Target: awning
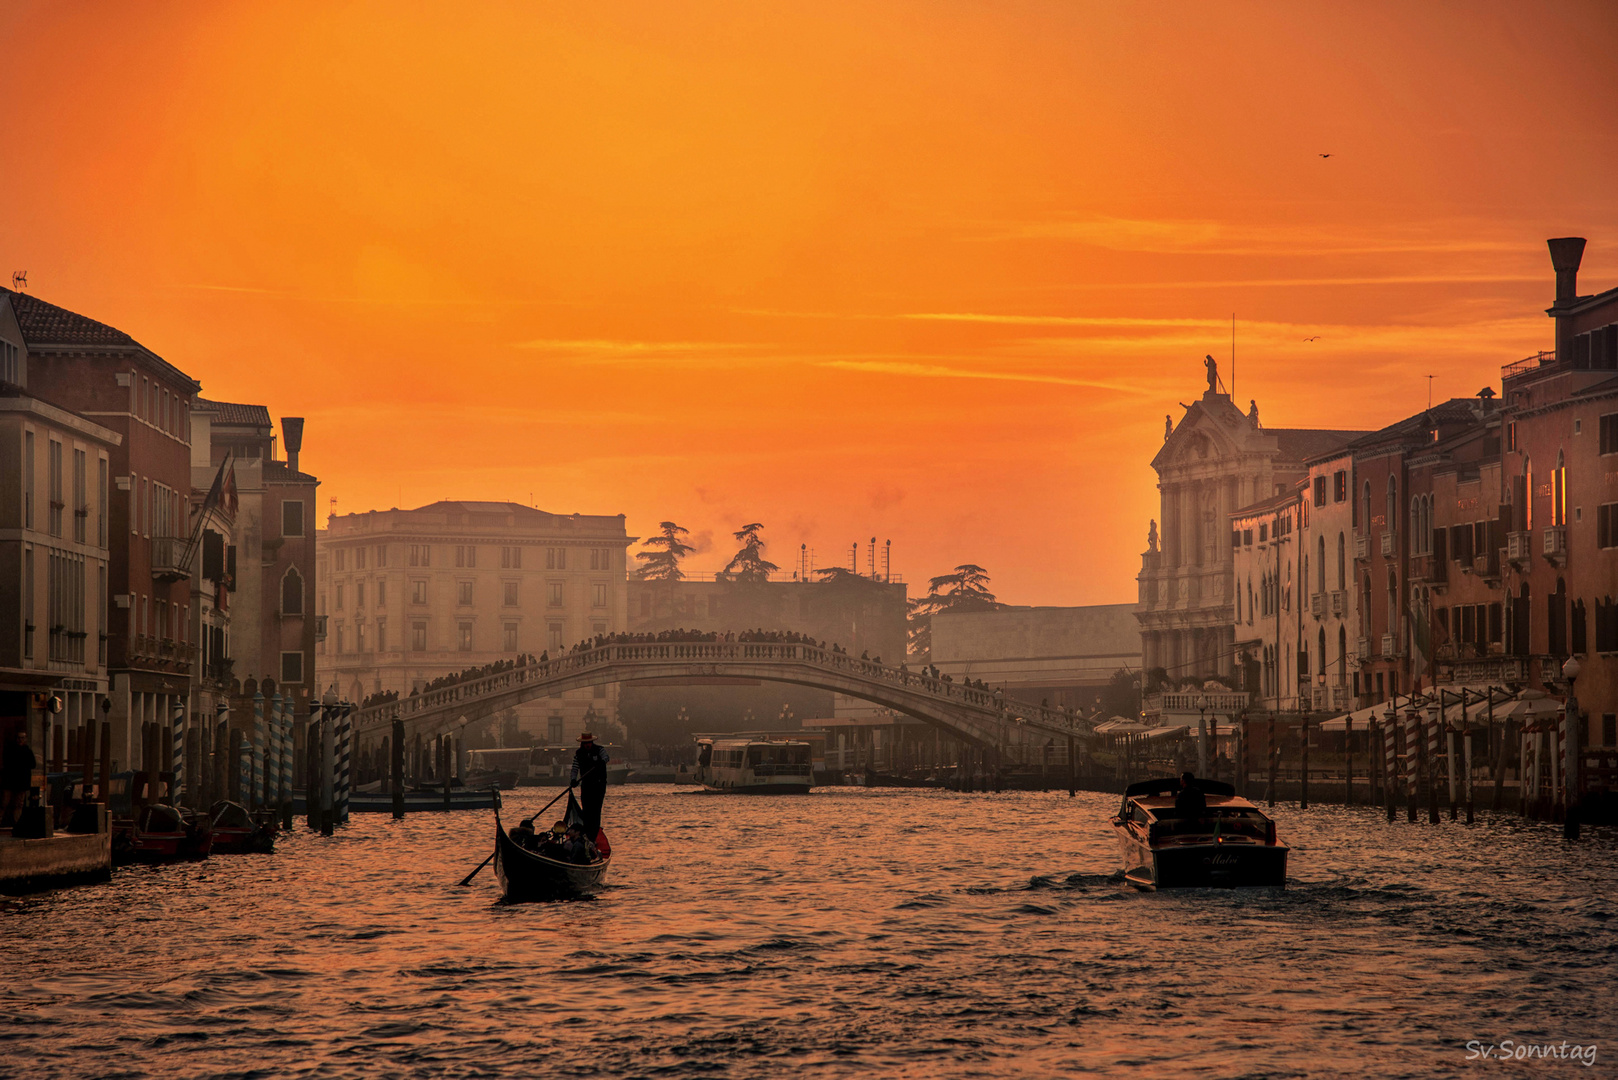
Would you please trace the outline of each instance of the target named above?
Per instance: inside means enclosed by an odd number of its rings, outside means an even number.
[[[1415,696],[1403,695],[1388,702],[1366,707],[1347,714],[1322,721],[1319,730],[1331,732],[1345,731],[1350,720],[1356,730],[1369,730],[1371,719],[1386,720],[1391,706],[1396,716],[1411,708],[1420,708],[1428,702],[1426,695]]]

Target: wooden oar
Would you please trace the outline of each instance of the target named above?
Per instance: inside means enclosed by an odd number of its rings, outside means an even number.
[[[495,853],[491,851],[491,854],[460,882],[460,886],[469,886],[478,873],[494,858]],[[552,806],[574,790],[571,781],[566,789],[530,818],[537,818],[542,815]],[[600,765],[593,766],[581,775],[580,780],[594,772]]]

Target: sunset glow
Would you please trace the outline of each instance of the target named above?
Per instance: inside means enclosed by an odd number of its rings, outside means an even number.
[[[1132,6],[1095,4],[141,5],[20,3],[0,15],[12,48],[0,75],[11,135],[0,176],[0,271],[27,270],[30,293],[122,328],[203,384],[203,395],[309,418],[302,460],[341,513],[457,499],[513,499],[561,513],[626,514],[631,536],[671,519],[691,528],[699,571],[724,565],[732,529],[759,520],[785,568],[803,542],[823,565],[847,562],[851,543],[892,540],[894,569],[913,583],[966,561],[987,566],[1001,600],[1049,605],[1130,601],[1156,497],[1148,461],[1215,356],[1236,401],[1278,427],[1377,428],[1435,400],[1498,385],[1500,365],[1551,346],[1549,236],[1589,236],[1582,273],[1601,288],[1618,278],[1618,13],[1608,4],[1468,6],[1279,4]]]

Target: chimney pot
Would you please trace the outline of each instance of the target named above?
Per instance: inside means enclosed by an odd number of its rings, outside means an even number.
[[[299,462],[304,424],[304,417],[283,417],[283,423],[284,442],[287,455],[287,462],[289,469],[295,472],[299,470]]]
[[[1556,303],[1561,306],[1577,299],[1576,280],[1586,242],[1585,238],[1576,237],[1552,238],[1547,242],[1556,276]]]

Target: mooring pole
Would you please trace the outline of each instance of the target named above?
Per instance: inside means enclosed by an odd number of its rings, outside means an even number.
[[[392,813],[394,820],[402,820],[405,814],[404,781],[405,747],[404,721],[396,716],[391,723],[390,753],[391,757],[391,785]]]

